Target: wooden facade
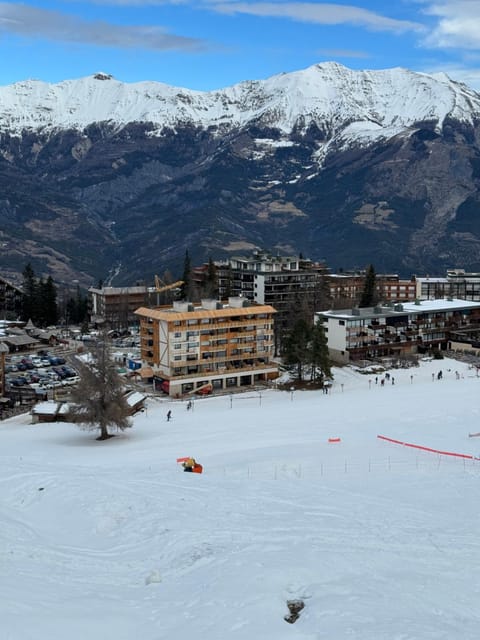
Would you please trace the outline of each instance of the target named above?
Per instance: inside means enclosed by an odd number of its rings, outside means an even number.
[[[214,389],[226,389],[231,387],[248,386],[278,377],[278,366],[272,361],[273,351],[273,318],[276,310],[268,305],[247,304],[243,298],[231,298],[228,305],[215,301],[202,301],[202,306],[195,306],[188,303],[174,303],[173,307],[152,309],[140,308],[136,312],[140,320],[141,356],[143,365],[152,368],[157,379],[168,383],[164,388],[170,395],[179,396],[192,392],[209,385]]]

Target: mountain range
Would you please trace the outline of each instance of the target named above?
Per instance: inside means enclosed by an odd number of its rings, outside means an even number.
[[[29,261],[37,274],[52,274],[59,284],[77,280],[86,287],[100,279],[119,286],[142,280],[153,283],[153,276],[168,270],[180,276],[186,249],[195,264],[261,248],[284,254],[302,254],[314,260],[325,259],[332,270],[363,268],[372,262],[377,271],[442,275],[447,267],[480,271],[480,94],[442,74],[427,75],[399,68],[376,71],[354,71],[332,62],[215,91],[199,92],[155,82],[121,83],[107,73],[51,84],[31,79],[0,88],[0,274],[15,280]]]

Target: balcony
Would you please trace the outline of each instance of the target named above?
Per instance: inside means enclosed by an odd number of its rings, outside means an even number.
[[[179,367],[179,363],[175,363],[175,367],[170,367],[172,372],[175,368],[181,368],[182,372],[170,375],[170,380],[180,379],[187,377],[197,378],[206,377],[210,379],[220,376],[231,374],[237,375],[242,373],[263,372],[267,370],[273,371],[277,369],[275,363],[268,361],[266,362],[259,359],[250,364],[243,362],[239,362],[233,365],[229,364],[222,367],[212,368],[202,365],[197,366],[195,371],[188,371],[187,366]]]

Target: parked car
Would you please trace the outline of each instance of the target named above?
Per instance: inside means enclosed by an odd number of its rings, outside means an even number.
[[[66,375],[68,377],[77,376],[78,374],[76,370],[72,368],[67,366],[63,366],[62,369]]]
[[[27,380],[25,378],[21,377],[18,377],[10,379],[10,385],[15,386],[23,386],[27,384]]]

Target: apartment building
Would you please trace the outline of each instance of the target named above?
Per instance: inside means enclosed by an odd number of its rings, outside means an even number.
[[[375,285],[376,283],[376,297],[381,303],[396,302],[414,302],[417,296],[417,286],[414,278],[408,280],[399,278],[398,274],[376,274]],[[359,272],[349,272],[338,274],[330,274],[326,277],[332,301],[341,301],[350,300],[354,303],[360,300],[365,284],[366,272],[363,271]]]
[[[315,322],[322,321],[325,329],[330,355],[334,361],[342,363],[356,360],[423,352],[431,348],[446,349],[451,336],[480,330],[480,303],[456,299],[437,299],[379,307],[357,308],[342,310],[332,310],[315,313]]]
[[[295,304],[299,294],[309,296],[313,299],[319,292],[323,276],[329,272],[325,262],[316,262],[296,256],[279,256],[260,251],[254,251],[251,256],[235,256],[230,258],[228,265],[219,264],[217,270],[218,277],[219,297],[223,299],[228,293],[232,296],[242,296],[261,304],[275,305],[277,312],[282,312]]]
[[[435,299],[449,296],[460,299],[474,301],[480,301],[480,273],[476,272],[466,272],[462,269],[452,269],[447,271],[446,277],[416,277],[417,287],[416,297],[422,299]]]
[[[137,309],[136,314],[140,322],[141,356],[143,365],[150,367],[163,390],[176,398],[188,393],[214,389],[221,390],[252,385],[278,378],[278,367],[273,361],[273,321],[275,309],[268,305],[259,305],[240,297],[230,297],[227,304],[214,300],[202,300],[200,305],[184,302],[174,302],[172,307],[150,308],[144,307]]]
[[[226,262],[215,262],[219,298],[226,299],[229,295],[242,296],[261,304],[271,304],[280,314],[298,304],[299,297],[304,298],[315,308],[330,306],[330,301],[355,305],[361,297],[365,284],[366,271],[343,272],[338,274],[332,274],[324,261],[316,262],[296,256],[287,256],[273,255],[264,251],[255,251],[249,256],[233,256]],[[376,274],[376,292],[378,300],[382,302],[413,302],[417,296],[417,288],[414,276],[408,280],[402,279],[396,274]],[[204,285],[209,264],[205,264],[192,270],[193,280],[199,289]]]
[[[91,322],[101,324],[105,323],[112,328],[126,328],[130,325],[139,321],[134,312],[140,307],[149,304],[150,289],[143,285],[142,286],[89,288],[89,309]]]

